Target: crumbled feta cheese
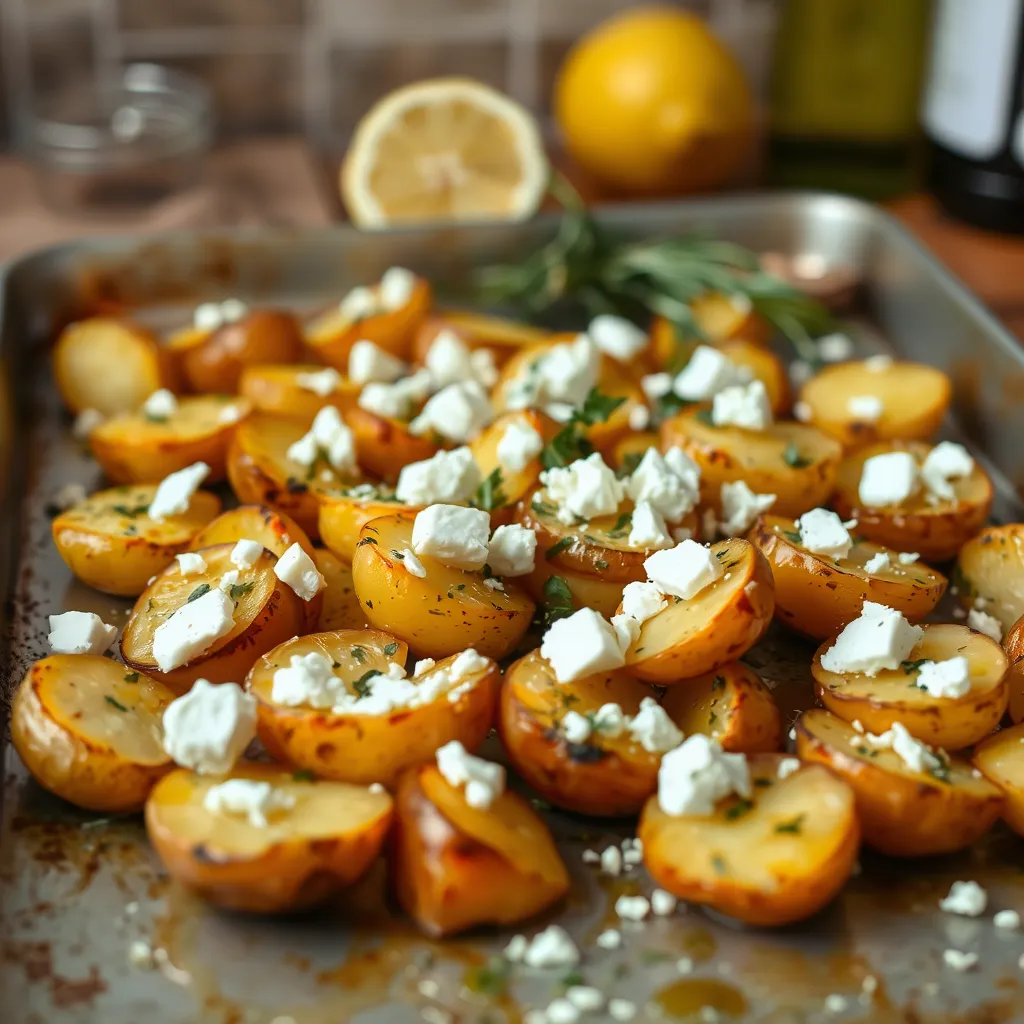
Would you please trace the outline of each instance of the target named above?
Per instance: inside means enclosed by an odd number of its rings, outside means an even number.
[[[743,480],[723,483],[720,490],[722,518],[717,523],[717,530],[725,536],[735,536],[746,533],[760,514],[770,509],[776,499],[776,494],[755,494]]]
[[[675,546],[675,542],[669,531],[664,517],[648,501],[638,501],[632,514],[628,542],[631,547],[648,550],[669,548]]]
[[[229,570],[222,575],[217,585],[221,591],[228,593],[230,589],[238,584],[240,575],[239,570]]]
[[[787,757],[778,763],[777,776],[782,781],[800,769],[801,763],[799,759],[795,757]]]
[[[848,1004],[848,1000],[843,996],[839,994],[829,994],[824,1001],[824,1008],[827,1013],[834,1014],[839,1014],[846,1011]]]
[[[437,389],[459,382],[476,380],[485,386],[490,386],[494,383],[484,366],[478,367],[484,371],[481,375],[474,363],[474,356],[484,352],[493,367],[493,357],[487,349],[481,349],[474,353],[456,333],[447,328],[441,328],[435,337],[426,355],[425,366],[431,372]]]
[[[647,406],[638,403],[634,403],[629,406],[628,423],[630,429],[637,432],[646,430],[650,424],[651,418],[651,412]]]
[[[59,511],[64,511],[85,501],[87,497],[86,487],[78,483],[68,483],[59,488],[51,499],[50,504]]]
[[[898,562],[902,565],[911,565],[917,562],[921,556],[916,552],[903,552],[898,554]]]
[[[335,392],[341,384],[343,379],[340,373],[332,367],[326,367],[319,370],[308,372],[298,372],[295,377],[295,383],[300,388],[314,393],[322,397],[326,397]],[[366,344],[373,344],[369,342],[357,342],[353,348]],[[350,354],[350,369],[352,360]]]
[[[849,360],[853,354],[853,343],[849,336],[840,332],[835,332],[820,337],[817,341],[818,355],[825,362],[838,362]]]
[[[489,542],[487,558],[487,563],[495,575],[505,577],[513,577],[526,575],[532,572],[535,566],[536,536],[533,531],[517,524],[499,526],[494,532]]]
[[[227,424],[235,423],[242,418],[244,410],[240,407],[234,404],[226,404],[221,410],[218,416],[218,421]]]
[[[489,589],[499,592],[505,593],[505,587],[503,581],[495,577],[488,577],[483,580],[483,585]]]
[[[461,742],[453,740],[436,750],[436,760],[439,772],[452,787],[464,789],[464,797],[469,806],[480,809],[488,809],[504,791],[506,775],[504,767],[469,754]]]
[[[573,985],[566,990],[566,997],[580,1012],[591,1013],[598,1011],[604,1004],[604,996],[596,987],[582,985]]]
[[[891,568],[890,557],[887,552],[883,551],[875,554],[864,563],[864,571],[874,574]]]
[[[980,917],[985,911],[988,904],[988,896],[986,890],[975,881],[955,881],[952,885],[947,896],[940,900],[939,905],[940,909],[948,913],[971,917]]]
[[[600,855],[596,851],[589,849],[585,849],[582,855],[582,859],[584,863],[592,864],[600,862]]]
[[[269,782],[239,778],[228,780],[212,787],[205,793],[204,808],[214,815],[231,815],[245,817],[251,826],[263,828],[268,827],[270,816],[292,809],[295,805],[295,799],[291,794],[272,786]]]
[[[186,602],[153,632],[153,656],[161,672],[168,672],[180,667],[207,651],[216,640],[230,632],[234,625],[233,617],[234,605],[230,598],[219,589],[211,589],[194,600]]]
[[[433,504],[417,514],[414,522],[412,536],[412,549],[416,555],[435,558],[447,565],[468,570],[482,569],[488,558],[488,541],[490,529],[490,516],[486,511],[447,504]]]
[[[450,441],[461,443],[475,437],[494,417],[487,391],[476,381],[464,381],[446,386],[427,401],[421,412],[410,424],[409,429],[412,434],[420,436],[433,432]]]
[[[191,552],[177,554],[176,559],[178,563],[181,574],[186,576],[197,573],[205,572],[207,569],[207,564],[204,558],[200,554]]]
[[[770,402],[763,381],[756,379],[747,384],[727,387],[720,391],[713,397],[712,422],[717,427],[733,426],[754,431],[763,431],[773,423]]]
[[[567,683],[581,677],[621,667],[625,662],[614,627],[597,612],[590,608],[582,608],[570,616],[554,621],[544,636],[540,649],[541,656],[549,662],[559,683]]]
[[[304,601],[308,602],[326,586],[326,581],[299,543],[295,542],[281,555],[274,567],[274,573],[277,578],[287,585]]]
[[[860,616],[845,626],[833,645],[821,658],[821,667],[827,671],[841,673],[858,672],[872,677],[883,669],[894,670],[906,659],[925,633],[921,627],[910,624],[900,612],[874,602],[864,601]]]
[[[340,702],[346,689],[342,681],[334,674],[332,661],[318,651],[303,655],[291,655],[288,666],[277,669],[273,674],[271,696],[274,703],[290,707],[305,706],[316,709],[332,708]]]
[[[544,1015],[547,1024],[577,1024],[581,1015],[579,1010],[566,998],[556,998],[547,1007]]]
[[[928,661],[923,662],[918,669],[915,682],[918,687],[925,690],[933,697],[956,699],[971,691],[971,679],[967,657],[957,656],[940,662]]]
[[[668,606],[668,600],[655,583],[635,581],[627,584],[623,589],[622,602],[622,613],[642,624]]]
[[[663,753],[678,747],[683,740],[683,734],[660,705],[653,698],[645,697],[640,701],[640,709],[637,715],[626,720],[626,728],[633,739],[650,753]]]
[[[693,958],[687,956],[679,958],[676,962],[676,969],[679,974],[684,975],[692,974],[694,969],[695,964]]]
[[[926,489],[938,499],[954,500],[957,494],[949,481],[970,476],[974,468],[974,460],[963,446],[953,442],[943,441],[930,450],[921,467],[920,474]]]
[[[342,419],[339,411],[336,407],[328,405],[318,411],[308,432],[287,449],[287,459],[307,467],[312,466],[321,455],[340,473],[352,474],[358,470],[354,434]]]
[[[745,385],[750,381],[752,374],[748,368],[735,366],[722,351],[706,345],[699,345],[693,352],[685,367],[673,379],[673,392],[686,401],[709,401],[725,388]]]
[[[609,314],[603,314],[592,319],[587,329],[587,333],[599,350],[623,363],[631,363],[642,350],[647,347],[649,340],[647,334],[627,319]]]
[[[1001,643],[1003,638],[1002,624],[997,618],[979,609],[970,609],[967,615],[967,623],[969,627],[989,637],[997,643]]]
[[[248,311],[247,305],[239,299],[230,298],[219,302],[213,301],[199,304],[193,311],[193,326],[199,330],[208,331],[214,331],[229,323],[242,319]]]
[[[656,552],[645,559],[644,566],[649,580],[657,585],[662,593],[689,600],[722,576],[723,571],[719,562],[710,549],[692,540],[685,540],[673,548]]]
[[[626,1022],[630,1021],[635,1017],[637,1010],[636,1005],[627,999],[621,998],[612,998],[608,1004],[608,1011],[613,1020],[617,1022]]]
[[[256,735],[257,700],[234,683],[213,684],[201,678],[196,680],[188,692],[170,703],[163,713],[163,749],[179,765],[203,774],[224,774],[230,771]]]
[[[614,877],[620,875],[622,871],[622,854],[618,846],[612,845],[601,852],[600,866],[603,873]]]
[[[615,903],[615,911],[619,918],[635,921],[641,921],[647,917],[651,909],[650,901],[642,895],[632,896],[624,894],[618,897]]]
[[[840,518],[835,512],[822,508],[817,508],[804,513],[796,522],[802,546],[813,553],[827,555],[838,561],[846,557],[854,541]]]
[[[901,504],[918,490],[918,469],[916,461],[911,453],[902,451],[892,451],[868,458],[863,464],[858,492],[860,502],[867,507],[881,507]]]
[[[142,968],[152,968],[155,964],[155,960],[153,950],[151,946],[147,941],[140,939],[136,939],[130,943],[128,951],[128,959],[135,966]]]
[[[151,394],[142,405],[141,412],[145,418],[155,421],[163,421],[168,419],[178,411],[178,403],[175,394],[166,388],[161,388]]]
[[[798,422],[807,423],[811,422],[813,418],[813,410],[809,403],[802,401],[797,401],[793,407],[793,416]]]
[[[920,773],[931,772],[941,768],[945,762],[933,753],[931,748],[912,737],[901,723],[895,721],[890,729],[881,734],[864,733],[862,739],[854,742],[862,742],[873,749],[892,749],[910,770]]]
[[[531,424],[517,418],[506,425],[496,447],[497,458],[502,468],[510,472],[517,473],[523,471],[540,453],[544,445],[543,437]]]
[[[537,968],[574,966],[580,959],[580,953],[574,942],[565,930],[557,925],[550,925],[532,939],[523,956],[523,962],[529,967]]]
[[[409,418],[418,404],[426,399],[433,387],[433,381],[429,370],[421,369],[392,383],[388,383],[376,381],[368,383],[363,387],[358,399],[358,406],[380,417],[403,420]]]
[[[92,612],[71,611],[64,613],[49,615],[49,627],[48,642],[53,652],[61,654],[78,654],[101,655],[110,648],[117,636],[117,626],[105,624],[99,616]]]
[[[641,387],[648,400],[653,402],[673,391],[673,376],[666,372],[654,373],[641,378]]]
[[[399,266],[393,266],[386,270],[381,277],[377,291],[377,296],[381,307],[388,312],[395,312],[408,305],[414,294],[417,282],[417,276],[407,269]]]
[[[657,916],[668,916],[674,913],[677,906],[677,900],[675,896],[663,889],[657,888],[652,893],[650,902],[653,913]]]
[[[743,754],[726,754],[718,742],[702,734],[693,734],[680,745],[663,756],[659,771],[658,802],[664,813],[673,816],[695,815],[705,816],[713,813],[716,802],[734,793],[747,799],[751,792],[751,780],[746,758]]]
[[[978,963],[979,959],[978,954],[971,952],[965,952],[950,948],[945,950],[943,954],[944,963],[952,969],[961,972],[966,972],[972,970]]]
[[[432,670],[436,665],[436,660],[431,657],[415,661],[413,672],[413,676],[420,676]]]
[[[592,732],[611,738],[616,738],[624,731],[627,719],[620,705],[610,702],[602,705],[594,714],[592,720]]]
[[[377,295],[373,289],[363,286],[355,286],[338,302],[338,307],[341,314],[350,321],[359,321],[377,315],[381,310]]]
[[[993,923],[996,928],[1015,931],[1020,929],[1021,925],[1021,916],[1018,911],[1011,909],[1004,909],[996,913],[993,918]]]
[[[448,667],[448,673],[453,682],[460,682],[472,675],[489,670],[492,664],[490,659],[481,655],[473,648],[468,648],[455,657]],[[423,663],[418,661],[417,665]]]
[[[595,452],[586,458],[577,460],[565,467],[555,467],[540,473],[540,482],[545,487],[544,496],[557,507],[556,515],[559,521],[571,525],[581,520],[588,521],[597,516],[615,514],[624,496],[623,486],[614,473],[604,462],[600,452]]]
[[[847,402],[847,412],[858,420],[867,423],[874,423],[880,419],[884,411],[884,404],[880,398],[874,395],[856,395],[850,397]]]
[[[512,963],[521,963],[528,947],[528,942],[525,936],[521,934],[516,934],[509,942],[506,946],[503,952],[505,959]]]
[[[607,950],[614,950],[620,948],[622,944],[622,938],[621,933],[617,929],[609,928],[601,932],[596,938],[595,943],[599,948]]]
[[[401,470],[395,492],[396,500],[409,505],[429,505],[437,503],[454,503],[470,499],[480,482],[480,473],[469,447],[460,447],[449,451],[439,451],[430,459],[408,464]]]
[[[72,435],[77,440],[87,440],[90,434],[105,421],[105,417],[97,409],[87,408],[77,415],[72,427]]]
[[[240,569],[245,570],[251,568],[262,555],[264,548],[260,542],[249,539],[240,539],[235,545],[230,555],[230,562]]]
[[[600,365],[601,354],[588,335],[580,334],[573,341],[558,344],[549,349],[530,365],[519,378],[512,382],[506,397],[506,408],[513,409],[533,406],[546,407],[553,403],[563,403],[574,408],[582,403],[597,382]]]
[[[347,365],[348,379],[353,383],[361,386],[371,383],[381,383],[390,384],[402,377],[406,370],[405,363],[370,340],[363,339],[355,342],[350,351]],[[337,370],[303,375],[307,379],[320,377],[326,382],[325,373],[330,372],[334,374],[335,379],[326,391],[322,390],[317,392],[325,396],[336,389],[341,380]]]
[[[590,722],[587,717],[573,710],[568,710],[561,720],[561,730],[567,741],[571,744],[584,744],[590,736],[592,731]]]
[[[790,381],[794,387],[799,388],[809,381],[814,375],[814,368],[812,364],[802,359],[796,359],[788,366],[788,374]]]
[[[881,373],[886,371],[892,366],[894,361],[892,357],[886,354],[880,354],[869,357],[864,360],[864,368],[871,372]]]
[[[696,506],[699,499],[700,469],[680,448],[673,446],[663,455],[654,447],[648,449],[634,471],[624,484],[625,493],[636,503],[647,502],[669,522],[676,523]]]
[[[418,578],[425,578],[427,574],[426,569],[411,549],[405,548],[399,553],[403,567],[411,575]]]
[[[210,467],[204,462],[199,462],[167,476],[159,485],[147,513],[152,520],[159,522],[170,516],[182,514],[188,511],[192,496],[210,473]]]

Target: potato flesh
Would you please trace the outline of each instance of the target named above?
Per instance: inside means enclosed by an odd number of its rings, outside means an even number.
[[[141,412],[125,413],[107,420],[92,432],[89,441],[102,441],[112,445],[129,445],[135,448],[170,446],[198,441],[229,430],[250,411],[250,404],[246,400],[226,395],[179,396],[177,409],[165,419],[153,420]],[[236,411],[239,419],[228,422],[221,418],[230,407]]]
[[[317,549],[314,554],[314,562],[326,581],[323,604],[316,627],[318,631],[331,631],[345,629],[362,629],[365,625],[365,615],[359,603],[352,580],[351,566],[327,549]]]

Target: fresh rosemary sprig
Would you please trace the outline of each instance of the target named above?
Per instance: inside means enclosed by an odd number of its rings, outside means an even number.
[[[681,342],[702,339],[703,333],[692,311],[692,301],[709,292],[743,298],[791,342],[802,359],[817,360],[813,338],[834,329],[831,315],[823,305],[781,280],[763,271],[756,254],[742,246],[694,235],[639,241],[625,241],[597,224],[570,183],[556,175],[550,189],[565,210],[554,239],[519,263],[481,268],[476,279],[479,298],[491,305],[509,304],[537,314],[565,300],[582,306],[589,316],[613,312],[642,322],[653,313],[671,321]]]

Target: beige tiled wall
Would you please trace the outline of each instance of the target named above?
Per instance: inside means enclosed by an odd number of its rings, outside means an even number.
[[[28,108],[47,92],[85,90],[97,75],[132,60],[153,60],[191,71],[207,81],[214,94],[222,134],[270,130],[306,130],[326,148],[341,148],[359,115],[384,91],[411,80],[441,74],[465,74],[492,83],[544,114],[556,69],[574,38],[610,14],[633,5],[632,0],[0,0],[2,61],[9,113]],[[764,86],[776,0],[679,0],[679,5],[705,15],[740,56],[759,90]]]

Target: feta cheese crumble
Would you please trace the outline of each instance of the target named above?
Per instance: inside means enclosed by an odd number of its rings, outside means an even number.
[[[626,920],[637,921],[645,920],[651,910],[650,900],[641,895],[634,896],[623,894],[618,897],[615,904],[615,911],[618,917]]]
[[[647,347],[649,340],[646,333],[627,319],[611,314],[603,314],[592,319],[587,329],[587,333],[599,350],[621,362],[629,364],[637,355]]]
[[[643,623],[667,607],[668,602],[666,597],[655,583],[634,581],[629,583],[624,586],[621,605],[623,614],[635,620],[639,623]]]
[[[669,916],[675,912],[678,902],[676,897],[672,894],[663,889],[657,888],[652,892],[650,900],[653,913],[657,916]]]
[[[760,514],[770,509],[776,499],[776,494],[755,494],[743,480],[723,483],[720,490],[720,497],[722,517],[717,523],[717,531],[724,536],[736,536],[746,533]]]
[[[945,965],[956,971],[965,972],[972,970],[978,964],[979,960],[978,954],[973,952],[965,952],[950,948],[945,950],[943,954],[943,960]]]
[[[102,655],[111,647],[117,636],[116,626],[106,624],[96,613],[77,611],[49,615],[49,627],[48,642],[53,652],[61,654],[77,654]]]
[[[672,389],[678,397],[688,401],[709,401],[727,387],[743,386],[750,381],[752,374],[748,368],[735,366],[721,350],[706,345],[698,345],[686,365],[674,378]]]
[[[326,586],[326,581],[312,560],[297,541],[281,555],[274,567],[274,575],[293,590],[303,601],[308,602]]]
[[[902,451],[892,451],[870,457],[863,463],[858,490],[859,501],[867,507],[883,507],[901,504],[918,491],[918,466],[913,454]]]
[[[511,385],[506,396],[506,408],[513,409],[535,406],[543,408],[560,403],[574,408],[581,405],[597,382],[600,365],[601,353],[588,335],[580,334],[572,341],[554,345],[535,360]]]
[[[187,552],[176,555],[176,560],[178,564],[180,573],[184,576],[205,572],[207,569],[207,564],[204,558],[200,554],[192,552]]]
[[[192,496],[210,473],[210,468],[205,462],[197,462],[186,468],[168,475],[159,485],[146,514],[158,523],[171,516],[182,514],[188,511]]]
[[[825,362],[839,362],[851,359],[854,351],[853,343],[849,336],[840,332],[835,332],[822,336],[817,341],[818,356]]]
[[[795,757],[787,757],[778,763],[777,774],[777,779],[784,780],[800,769],[801,763],[799,759]]]
[[[872,677],[882,670],[894,670],[907,658],[925,633],[921,627],[910,624],[899,611],[874,602],[864,601],[860,617],[845,626],[832,647],[822,655],[820,665],[827,671],[839,673],[859,672]]]
[[[969,610],[967,614],[967,623],[969,627],[989,637],[997,643],[1002,643],[1003,635],[1002,625],[999,619],[979,609],[974,608]]]
[[[637,549],[654,550],[673,547],[675,542],[669,531],[664,517],[648,501],[640,501],[635,505],[631,518],[630,532],[628,538],[629,545]]]
[[[712,423],[718,427],[732,426],[753,431],[762,431],[771,426],[773,419],[769,399],[763,382],[756,379],[747,384],[727,387],[715,394],[712,409]]]
[[[308,432],[290,446],[286,454],[288,459],[305,467],[312,467],[321,456],[337,471],[344,474],[353,474],[358,470],[354,434],[344,422],[338,409],[328,404],[318,411]]]
[[[592,731],[590,722],[587,717],[571,709],[563,717],[560,724],[561,730],[567,741],[571,744],[577,745],[585,743],[590,736]]]
[[[662,593],[688,600],[695,596],[722,576],[723,571],[718,560],[709,548],[692,540],[684,540],[673,548],[656,552],[645,559],[644,566],[649,580],[655,584]]]
[[[743,754],[726,754],[718,742],[702,734],[694,734],[663,757],[659,770],[658,802],[664,813],[673,816],[705,816],[713,814],[716,802],[734,793],[747,799],[751,792],[751,780],[746,758]]]
[[[327,397],[336,391],[343,381],[341,374],[331,366],[313,371],[295,373],[295,380],[296,386],[303,390],[309,391],[321,397]],[[356,346],[364,343],[357,341]]]
[[[635,470],[624,483],[624,492],[636,503],[647,502],[669,523],[677,522],[696,506],[699,500],[700,468],[680,448],[673,446],[663,455],[654,447],[648,448]]]
[[[429,398],[418,416],[411,421],[409,429],[412,434],[418,436],[434,433],[449,441],[462,443],[471,439],[490,423],[493,416],[490,400],[485,389],[477,381],[464,381],[448,385]]]
[[[581,677],[621,667],[624,663],[624,657],[615,628],[597,612],[590,608],[582,608],[570,616],[555,621],[544,635],[540,649],[540,655],[550,663],[558,683],[567,683]]]
[[[243,571],[252,567],[262,555],[264,549],[262,544],[254,540],[244,538],[237,541],[229,557],[232,564]]]
[[[163,748],[176,764],[193,770],[200,774],[224,774],[230,771],[256,735],[257,700],[234,683],[213,684],[201,678],[196,680],[188,692],[170,703],[163,713]]]
[[[930,747],[914,738],[900,722],[894,722],[890,729],[880,735],[867,732],[853,740],[854,744],[863,744],[873,749],[891,749],[904,763],[909,770],[920,773],[934,772],[943,768],[945,764],[944,760],[936,755]]]
[[[640,708],[637,715],[626,719],[625,726],[633,740],[637,742],[647,751],[653,753],[663,753],[678,747],[685,737],[658,702],[649,697],[644,697],[640,703]]]
[[[219,329],[226,324],[235,322],[243,318],[248,311],[247,305],[239,299],[231,298],[221,301],[211,301],[200,304],[193,309],[193,325],[196,329],[211,332]]]
[[[206,652],[215,641],[230,632],[234,626],[234,602],[220,589],[211,589],[197,598],[184,604],[155,629],[153,637],[153,656],[161,672],[168,672],[180,667]]]
[[[521,472],[539,455],[544,445],[543,437],[530,423],[517,418],[506,425],[497,445],[496,452],[498,460],[503,469],[513,473]]]
[[[145,418],[154,421],[166,421],[178,411],[178,404],[175,394],[168,389],[162,388],[152,393],[146,400],[140,410]]]
[[[899,564],[905,566],[914,564],[919,560],[920,556],[918,552],[900,552],[897,557]]]
[[[436,760],[439,771],[451,786],[463,789],[466,802],[470,807],[487,810],[504,791],[506,776],[504,767],[469,754],[461,742],[453,740],[436,750]]]
[[[974,461],[964,446],[953,442],[943,441],[930,450],[921,467],[920,473],[922,481],[930,494],[941,500],[954,500],[957,494],[950,481],[970,476],[974,468]]]
[[[849,398],[847,402],[847,412],[858,420],[867,423],[875,423],[880,419],[884,411],[884,404],[880,398],[874,395],[856,395]]]
[[[316,709],[332,708],[341,702],[346,692],[343,682],[334,674],[332,661],[318,651],[303,655],[291,655],[288,666],[277,669],[272,678],[271,698],[274,703],[291,707],[306,706]]]
[[[97,409],[87,408],[77,415],[72,427],[72,435],[77,440],[86,441],[90,434],[105,421],[105,417]]]
[[[804,513],[796,522],[802,546],[812,553],[828,555],[838,561],[848,556],[853,540],[840,518],[835,512],[822,508],[817,508]]]
[[[296,805],[293,796],[265,781],[241,778],[227,780],[210,788],[204,796],[204,808],[212,814],[244,817],[253,827],[266,828],[269,824],[269,818],[291,809]]]
[[[667,372],[654,373],[641,378],[641,387],[648,400],[653,402],[673,391],[673,377]]]
[[[535,936],[529,943],[522,957],[523,962],[527,967],[537,968],[574,966],[581,960],[580,952],[571,938],[563,928],[557,925],[550,925]]]
[[[417,282],[417,276],[408,269],[398,266],[394,266],[387,269],[381,277],[377,290],[377,298],[382,309],[387,312],[395,312],[407,306],[413,297]]]
[[[988,905],[988,896],[986,890],[975,881],[955,881],[952,885],[947,896],[940,900],[939,905],[940,909],[948,913],[971,917],[979,917],[984,913]]]
[[[517,524],[499,526],[491,536],[488,547],[487,563],[497,576],[513,577],[526,575],[534,571],[537,540],[534,531]]]
[[[412,533],[412,549],[417,556],[426,556],[434,558],[449,566],[469,570],[480,570],[487,561],[489,548],[490,516],[486,511],[447,504],[432,504],[416,515]]]
[[[570,525],[589,520],[597,516],[615,514],[624,496],[623,486],[614,473],[604,462],[600,452],[595,452],[584,459],[579,459],[564,467],[555,467],[541,472],[539,480],[544,487],[543,496],[557,508],[556,516],[560,522]]]
[[[915,683],[918,687],[925,690],[933,697],[955,699],[966,695],[971,689],[971,682],[968,659],[962,655],[938,662],[927,660],[918,667]]]
[[[1020,929],[1021,925],[1021,916],[1018,911],[1011,909],[1004,909],[996,913],[993,917],[993,923],[996,928],[1009,931],[1015,931]]]
[[[375,382],[390,384],[402,377],[406,369],[405,363],[370,340],[363,339],[355,342],[349,353],[347,372],[350,381],[360,386]],[[310,378],[318,377],[326,383],[328,379],[323,376],[326,372],[333,372],[336,378],[327,391],[317,391],[322,395],[330,394],[336,389],[341,379],[335,370],[303,375],[308,382]]]
[[[891,566],[889,553],[884,552],[878,552],[865,562],[864,566],[864,570],[869,573],[874,574],[881,572],[890,568]]]
[[[421,369],[392,383],[378,382],[370,382],[363,386],[358,399],[358,406],[380,417],[402,420],[409,418],[418,404],[426,399],[433,387],[433,380],[428,370]]]
[[[398,501],[408,505],[426,505],[462,502],[471,498],[480,482],[480,472],[468,447],[461,447],[448,451],[439,451],[430,459],[408,464],[401,470],[395,492]]]
[[[630,1021],[636,1016],[637,1008],[635,1004],[628,1000],[623,998],[612,998],[608,1004],[608,1012],[614,1021],[623,1023]]]
[[[613,928],[608,928],[601,932],[597,937],[595,942],[598,947],[605,950],[614,950],[620,948],[622,944],[622,939],[621,932]]]

